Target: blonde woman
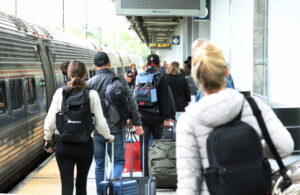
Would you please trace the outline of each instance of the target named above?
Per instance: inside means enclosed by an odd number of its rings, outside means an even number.
[[[176,153],[177,157],[177,164],[178,184],[177,195],[187,194],[192,195],[208,195],[210,194],[207,188],[206,182],[200,170],[205,169],[209,167],[206,144],[207,137],[215,127],[228,123],[237,117],[240,112],[242,121],[252,126],[257,132],[261,139],[263,148],[263,153],[266,158],[272,158],[272,155],[265,143],[262,137],[262,133],[260,128],[249,104],[239,92],[235,90],[226,87],[226,83],[225,79],[228,74],[228,71],[222,51],[210,42],[205,42],[193,52],[192,73],[193,77],[199,88],[203,91],[205,96],[198,102],[189,106],[179,119],[177,127]],[[272,140],[281,157],[285,157],[293,151],[294,143],[290,134],[276,116],[270,107],[257,98],[254,98],[261,112]]]

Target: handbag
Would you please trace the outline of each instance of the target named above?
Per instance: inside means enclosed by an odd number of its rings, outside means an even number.
[[[300,161],[298,161],[296,162],[291,164],[287,166],[288,171],[287,172],[288,176],[290,177],[292,181],[292,185],[289,187],[283,192],[282,193],[279,186],[282,184],[283,178],[278,171],[274,173],[273,180],[274,187],[273,190],[273,195],[300,195]]]
[[[292,182],[291,175],[292,174],[288,175],[288,170],[281,160],[281,158],[278,153],[270,136],[262,116],[261,112],[253,98],[249,97],[247,99],[252,109],[253,113],[256,118],[260,128],[262,131],[263,136],[273,155],[279,167],[279,169],[278,173],[273,176],[273,181],[274,181],[274,177],[278,179],[274,182],[273,183],[273,195],[300,195],[300,188],[299,184],[293,184]],[[299,171],[298,174],[300,173]]]
[[[125,158],[125,164],[124,168],[123,173],[134,172],[140,172],[141,170],[140,151],[140,140],[139,142],[134,134],[134,130],[133,129],[129,129],[126,143]],[[130,157],[130,153],[132,153],[132,162],[130,158]],[[131,170],[133,171],[130,171]]]

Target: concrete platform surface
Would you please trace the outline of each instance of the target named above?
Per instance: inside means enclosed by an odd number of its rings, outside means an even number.
[[[52,155],[34,171],[29,175],[17,186],[9,193],[13,194],[34,195],[60,195],[61,191],[60,179],[59,172],[56,161],[54,155]],[[95,174],[94,172],[95,168],[95,164],[93,160],[89,173],[87,181],[87,195],[96,195],[96,189]],[[177,193],[173,190],[163,189],[157,189],[157,195],[174,195]],[[134,176],[141,176],[141,173],[134,173]],[[124,174],[125,176],[129,174]]]
[[[59,171],[57,165],[54,155],[52,155],[34,171],[29,175],[17,186],[10,192],[11,194],[36,195],[60,195],[61,191]],[[87,195],[96,195],[96,191],[95,172],[94,174],[95,167],[95,163],[93,162],[89,172],[87,183]],[[173,190],[157,189],[157,195],[174,195],[177,193]],[[283,160],[286,165],[296,161],[300,159],[300,155],[293,155]],[[277,164],[274,160],[270,160],[271,166],[273,170],[277,170],[278,168]],[[135,173],[134,172],[134,176],[139,176],[143,175],[139,172]],[[127,176],[130,174],[123,174],[123,176]]]

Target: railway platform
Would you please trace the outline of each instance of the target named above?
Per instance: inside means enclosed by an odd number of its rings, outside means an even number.
[[[10,191],[10,195],[22,194],[25,195],[60,195],[61,191],[60,179],[59,172],[54,153],[49,158],[38,167],[30,174],[18,185],[14,189]],[[95,176],[94,172],[95,168],[94,160],[90,169],[87,181],[87,195],[96,195],[96,191]],[[300,160],[300,154],[294,154],[283,160],[283,162],[287,165]],[[175,195],[176,193],[173,189],[157,189],[157,195]],[[276,164],[275,160],[270,160],[271,165],[273,170],[277,170],[278,168],[277,164]],[[138,172],[135,172],[134,175],[139,176],[142,174]],[[75,189],[74,192],[75,195]]]
[[[54,154],[53,154],[44,162],[30,174],[18,185],[9,193],[11,194],[35,195],[60,195],[61,192],[60,177],[58,168]],[[87,181],[87,195],[96,195],[96,190],[95,175],[94,171],[95,169],[95,165],[94,160],[90,169]],[[177,193],[171,189],[157,189],[157,195],[174,195]],[[138,172],[134,173],[135,176],[139,176],[142,174]],[[74,192],[75,195],[75,189]]]

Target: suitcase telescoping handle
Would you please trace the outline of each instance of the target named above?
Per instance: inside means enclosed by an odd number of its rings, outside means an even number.
[[[133,161],[132,157],[133,149],[133,139],[134,137],[136,142],[137,140],[137,139],[134,134],[135,130],[134,132],[134,129],[130,128],[128,130],[130,137],[130,177],[133,177]]]
[[[130,138],[130,177],[133,177],[133,161],[132,157],[133,149],[133,139],[134,137],[137,142],[137,140],[134,134],[135,132],[135,130],[131,128],[130,128],[128,132],[129,132]],[[143,136],[142,147],[142,152],[143,150],[142,155],[143,153],[141,161],[142,165],[142,177],[144,177],[145,160],[145,143],[144,139],[145,141],[144,135],[141,136]]]
[[[171,139],[175,139],[173,138],[174,134],[174,124],[175,123],[171,122],[171,126],[170,126],[165,129],[166,131],[170,131],[171,133]]]
[[[109,157],[108,152],[108,140],[106,140],[105,145],[105,161],[104,176],[104,180],[108,180],[109,178],[107,168],[108,170],[108,155]],[[114,142],[111,142],[112,146],[111,151],[111,155],[112,169],[111,173],[114,177]]]

